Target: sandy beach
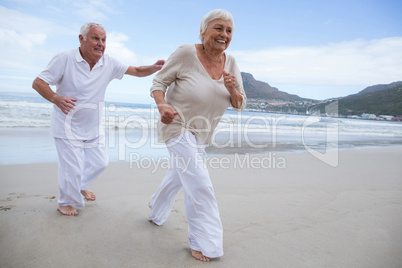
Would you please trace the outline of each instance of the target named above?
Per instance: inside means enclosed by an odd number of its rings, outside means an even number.
[[[57,210],[57,163],[0,166],[0,267],[217,267],[402,267],[402,147],[339,151],[339,164],[333,168],[307,153],[279,153],[272,155],[249,155],[213,157],[208,163],[217,198],[224,230],[224,256],[206,264],[192,258],[186,242],[187,228],[183,203],[183,193],[179,192],[173,211],[165,224],[159,227],[148,222],[148,202],[166,172],[166,165],[156,165],[146,161],[134,163],[124,162],[111,163],[106,171],[89,188],[97,194],[97,200],[78,210],[79,216],[62,216]]]

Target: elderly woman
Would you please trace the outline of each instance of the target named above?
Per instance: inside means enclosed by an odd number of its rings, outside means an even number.
[[[188,222],[188,242],[193,257],[202,261],[207,261],[223,255],[223,249],[222,226],[212,184],[204,162],[205,153],[204,148],[210,144],[214,130],[230,104],[240,112],[246,105],[246,98],[239,69],[234,58],[225,53],[231,41],[234,28],[234,22],[231,14],[224,10],[212,10],[201,20],[200,31],[201,44],[185,45],[180,46],[169,58],[160,72],[155,76],[151,90],[151,94],[154,98],[159,110],[161,120],[158,124],[158,141],[166,143],[171,159],[170,165],[166,175],[150,202],[150,220],[157,225],[162,225],[169,215],[179,190],[183,186],[185,199],[184,201],[186,217]]]

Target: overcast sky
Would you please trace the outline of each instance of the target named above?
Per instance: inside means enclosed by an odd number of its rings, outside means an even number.
[[[107,31],[107,53],[125,63],[136,66],[152,64],[158,59],[166,59],[180,45],[186,43],[199,43],[199,25],[203,16],[212,9],[223,8],[233,13],[235,24],[233,39],[227,52],[235,57],[241,70],[253,74],[257,80],[264,81],[280,90],[306,98],[321,99],[350,95],[374,84],[386,84],[402,80],[402,0],[314,0],[212,1],[208,0],[198,1],[171,0],[167,1],[140,0],[0,0],[0,92],[32,92],[31,84],[34,79],[56,53],[79,46],[78,36],[81,25],[89,20],[102,23]],[[149,92],[153,76],[146,78],[126,77],[121,80],[114,80],[107,89],[106,100],[139,103],[152,103]]]

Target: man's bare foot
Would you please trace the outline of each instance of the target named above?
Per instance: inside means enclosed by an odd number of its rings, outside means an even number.
[[[206,262],[210,262],[211,260],[211,259],[205,256],[199,251],[198,251],[191,249],[192,256],[196,259],[202,261]]]
[[[83,195],[86,200],[91,201],[95,201],[96,199],[96,197],[94,193],[88,190],[81,190],[81,194]]]
[[[58,206],[57,210],[64,215],[69,216],[73,216],[78,215],[78,212],[71,206]]]

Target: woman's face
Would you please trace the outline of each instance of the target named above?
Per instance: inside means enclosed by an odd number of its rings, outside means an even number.
[[[206,28],[205,32],[201,35],[204,40],[204,45],[205,49],[210,50],[221,52],[227,49],[231,41],[232,37],[232,25],[230,20],[217,19],[212,21],[208,24],[207,30]]]

